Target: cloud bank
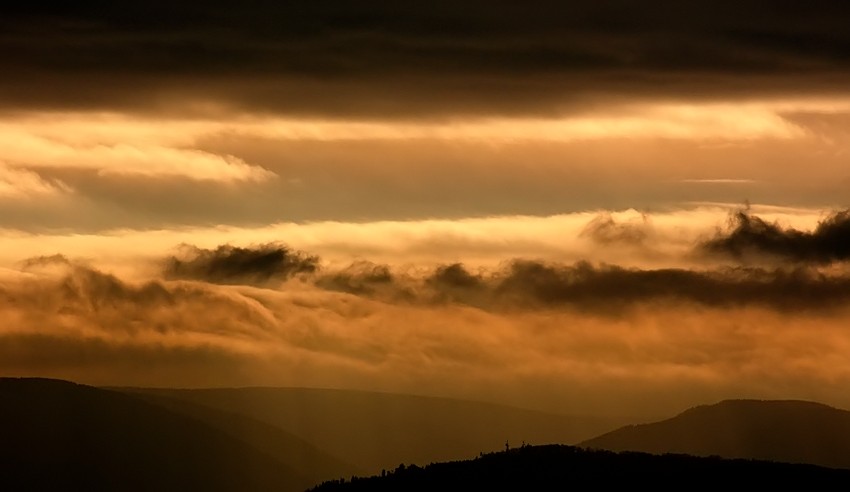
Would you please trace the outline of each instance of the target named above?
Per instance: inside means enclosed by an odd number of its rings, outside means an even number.
[[[0,294],[3,322],[0,331],[0,369],[4,374],[64,377],[91,383],[167,386],[276,385],[337,387],[447,395],[485,399],[558,411],[591,412],[624,409],[656,415],[708,399],[737,396],[813,398],[846,406],[850,369],[846,356],[850,341],[842,320],[847,316],[846,302],[832,305],[802,292],[798,305],[808,303],[808,309],[791,310],[747,296],[747,282],[730,294],[700,294],[670,295],[668,286],[655,298],[651,288],[657,278],[678,278],[669,272],[628,272],[517,263],[496,287],[532,298],[534,302],[506,303],[505,297],[495,297],[496,304],[466,302],[476,294],[492,295],[488,273],[471,273],[459,265],[448,265],[426,275],[410,292],[433,288],[429,301],[374,296],[376,289],[398,280],[379,266],[364,264],[337,273],[361,272],[364,280],[345,279],[357,295],[301,281],[286,282],[273,289],[193,281],[155,280],[132,282],[59,257],[30,261],[25,275],[1,280]],[[818,280],[791,280],[794,288],[774,296],[782,302],[793,302],[793,289],[818,285]],[[586,306],[615,304],[624,291],[630,302],[613,313]],[[776,279],[764,279],[763,291],[774,291]],[[709,283],[699,287],[731,288],[727,283]],[[642,278],[638,289],[628,275]]]

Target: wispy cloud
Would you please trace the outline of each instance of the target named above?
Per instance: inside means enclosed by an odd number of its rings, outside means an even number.
[[[746,179],[724,178],[708,178],[704,179],[683,179],[679,181],[683,183],[704,184],[749,184],[756,183],[756,180]]]
[[[273,178],[276,174],[231,155],[221,155],[193,148],[192,143],[197,134],[181,134],[177,137],[156,127],[162,123],[150,122],[150,131],[139,131],[139,124],[130,124],[128,128],[119,128],[123,122],[96,116],[86,117],[79,114],[75,120],[59,115],[56,121],[43,123],[44,115],[39,117],[23,118],[19,121],[3,121],[0,125],[0,158],[22,169],[57,170],[81,169],[93,171],[100,175],[157,178],[179,178],[217,182],[261,182]],[[181,128],[171,128],[171,132],[179,132]]]
[[[0,160],[0,199],[22,199],[41,198],[55,196],[72,192],[71,188],[60,180],[49,180],[44,178],[34,171],[9,167]]]

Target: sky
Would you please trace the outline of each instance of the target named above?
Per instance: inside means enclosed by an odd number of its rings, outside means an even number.
[[[208,2],[201,5],[133,1],[25,2],[0,8],[0,374],[58,377],[89,384],[199,387],[263,385],[362,389],[485,400],[559,412],[664,416],[696,404],[731,398],[811,399],[849,409],[850,261],[850,7],[843,2],[658,2],[616,1],[515,3],[436,1],[421,5],[386,1]]]

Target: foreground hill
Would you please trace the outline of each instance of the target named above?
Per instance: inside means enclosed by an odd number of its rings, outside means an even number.
[[[164,389],[122,389],[137,394],[163,396],[242,415],[271,424],[298,436],[325,451],[368,472],[377,472],[384,468],[394,468],[400,463],[423,463],[473,457],[484,451],[502,448],[506,440],[515,443],[574,443],[614,427],[610,421],[586,418],[573,418],[499,405],[450,399],[353,391],[289,388],[241,388],[235,389],[174,390]]]
[[[677,455],[656,455],[630,452],[616,453],[608,451],[583,449],[569,446],[552,445],[548,446],[529,446],[504,452],[488,454],[473,460],[432,464],[422,468],[416,466],[400,467],[386,475],[367,478],[358,478],[345,482],[327,482],[312,490],[318,492],[347,491],[520,490],[571,490],[579,485],[598,490],[624,486],[630,489],[671,490],[704,489],[709,486],[722,490],[757,485],[760,489],[766,486],[805,486],[807,490],[829,488],[850,483],[850,470],[823,468],[812,465],[797,465],[763,461],[735,460]]]
[[[316,483],[293,468],[244,442],[199,421],[127,395],[57,380],[0,378],[0,490],[264,490],[287,491],[301,490]]]
[[[795,463],[808,463],[832,467],[850,468],[850,412],[811,402],[791,401],[729,400],[716,404],[692,408],[671,419],[649,424],[627,426],[581,443],[582,446],[612,450],[626,450],[656,453],[683,453],[705,456],[711,455],[771,460]]]

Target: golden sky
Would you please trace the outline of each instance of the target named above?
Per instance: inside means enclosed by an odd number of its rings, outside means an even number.
[[[0,324],[0,374],[60,377],[104,385],[274,385],[354,388],[484,399],[565,412],[631,411],[649,415],[729,397],[805,398],[850,408],[850,332],[846,331],[850,249],[850,121],[849,8],[836,3],[765,8],[756,1],[645,4],[623,1],[494,6],[489,2],[438,2],[425,8],[386,2],[310,2],[295,9],[273,2],[206,2],[203,8],[162,2],[84,3],[47,12],[35,6],[0,7]]]

